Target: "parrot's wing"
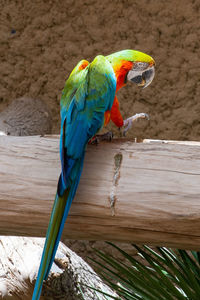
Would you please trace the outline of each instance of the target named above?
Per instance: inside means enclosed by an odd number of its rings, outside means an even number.
[[[75,67],[76,71],[73,71],[67,82],[64,90],[65,92],[61,101],[61,132],[60,149],[62,170],[61,174],[62,184],[60,179],[59,189],[61,187],[60,194],[70,185],[70,182],[74,180],[74,175],[76,178],[76,173],[75,162],[82,157],[86,146],[88,142],[104,124],[104,115],[105,111],[110,110],[112,106],[115,95],[116,87],[116,80],[114,72],[109,62],[102,56],[97,56],[92,63],[85,68],[80,70],[80,67]],[[68,87],[70,87],[70,92],[68,88]]]
[[[84,60],[79,62],[70,75],[66,83],[62,94],[61,103],[61,122],[60,145],[61,173],[61,175],[58,184],[58,193],[62,195],[64,191],[70,184],[70,176],[69,176],[74,165],[75,161],[78,156],[75,157],[73,149],[74,145],[70,142],[73,141],[75,137],[73,134],[75,129],[81,131],[80,124],[76,124],[76,119],[74,115],[77,115],[79,111],[83,110],[85,106],[85,100],[87,96],[88,92],[88,83],[89,63]],[[69,160],[69,154],[67,150],[70,143],[71,145],[71,150],[72,154]],[[74,148],[79,148],[79,140]],[[80,149],[80,152],[83,152],[83,149]],[[72,131],[70,134],[70,129]]]

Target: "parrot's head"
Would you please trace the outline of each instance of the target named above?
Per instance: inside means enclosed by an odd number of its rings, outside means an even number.
[[[112,65],[117,79],[117,90],[123,86],[129,81],[133,82],[142,87],[143,88],[147,87],[152,81],[154,77],[155,73],[155,63],[154,59],[150,56],[146,54],[139,51],[133,50],[123,50],[112,54],[106,57]]]

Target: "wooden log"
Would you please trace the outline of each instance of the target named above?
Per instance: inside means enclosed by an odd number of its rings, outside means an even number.
[[[16,237],[0,237],[0,251],[1,255],[0,260],[0,299],[11,300],[31,300],[40,261],[45,239],[38,238]],[[68,248],[63,243],[59,243],[58,250],[47,281],[43,285],[42,295],[39,300],[52,299],[82,299],[79,288],[81,288],[85,300],[91,300],[106,299],[99,293],[96,294],[93,290],[87,288],[86,285],[102,290],[116,297],[116,293],[111,290],[85,261]]]
[[[85,161],[84,168],[77,194],[73,202],[63,234],[63,238],[95,240],[105,240],[140,243],[155,245],[161,245],[192,249],[198,249],[200,245],[200,143],[196,142],[180,143],[161,141],[146,141],[142,144],[123,140],[115,140],[110,143],[102,143],[97,146],[88,146]],[[60,170],[59,153],[58,149],[59,143],[59,136],[10,137],[6,136],[0,136],[0,235],[45,236]]]

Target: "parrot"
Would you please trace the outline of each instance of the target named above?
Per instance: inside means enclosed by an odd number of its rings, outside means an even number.
[[[41,294],[43,281],[47,279],[54,260],[65,222],[67,218],[71,204],[77,189],[83,167],[84,158],[87,145],[90,141],[99,131],[104,126],[108,124],[111,119],[118,128],[124,128],[125,133],[132,125],[134,120],[147,117],[146,113],[137,114],[124,120],[120,112],[119,102],[116,96],[117,91],[129,82],[132,82],[143,88],[147,87],[153,80],[155,73],[155,62],[152,57],[142,52],[128,49],[119,51],[107,56],[99,55],[90,63],[86,60],[81,60],[75,67],[66,81],[62,94],[60,104],[61,127],[60,132],[60,149],[61,171],[58,181],[57,190],[47,231],[45,243],[33,293],[32,300],[39,300]]]

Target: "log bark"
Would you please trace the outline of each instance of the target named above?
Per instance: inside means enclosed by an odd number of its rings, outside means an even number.
[[[115,140],[110,143],[102,143],[97,146],[88,146],[83,171],[77,193],[72,205],[63,234],[63,238],[95,240],[106,240],[137,243],[193,249],[198,249],[200,245],[200,151],[200,142],[188,142],[146,141],[142,143],[135,143],[131,141]],[[45,236],[55,193],[60,170],[59,153],[58,149],[59,143],[59,137],[55,136],[14,137],[0,136],[0,235]]]
[[[0,299],[9,300],[30,300],[32,296],[34,286],[41,257],[44,244],[44,239],[40,238],[12,237],[0,237],[0,275]],[[86,287],[83,285],[87,285],[106,292],[111,295],[117,296],[99,277],[89,265],[81,258],[68,248],[62,243],[60,243],[48,279],[43,285],[42,295],[40,300],[51,299],[66,299],[75,300],[82,299],[80,289],[81,288],[85,300],[97,299],[105,300],[104,296],[99,293],[96,294],[93,290]]]

